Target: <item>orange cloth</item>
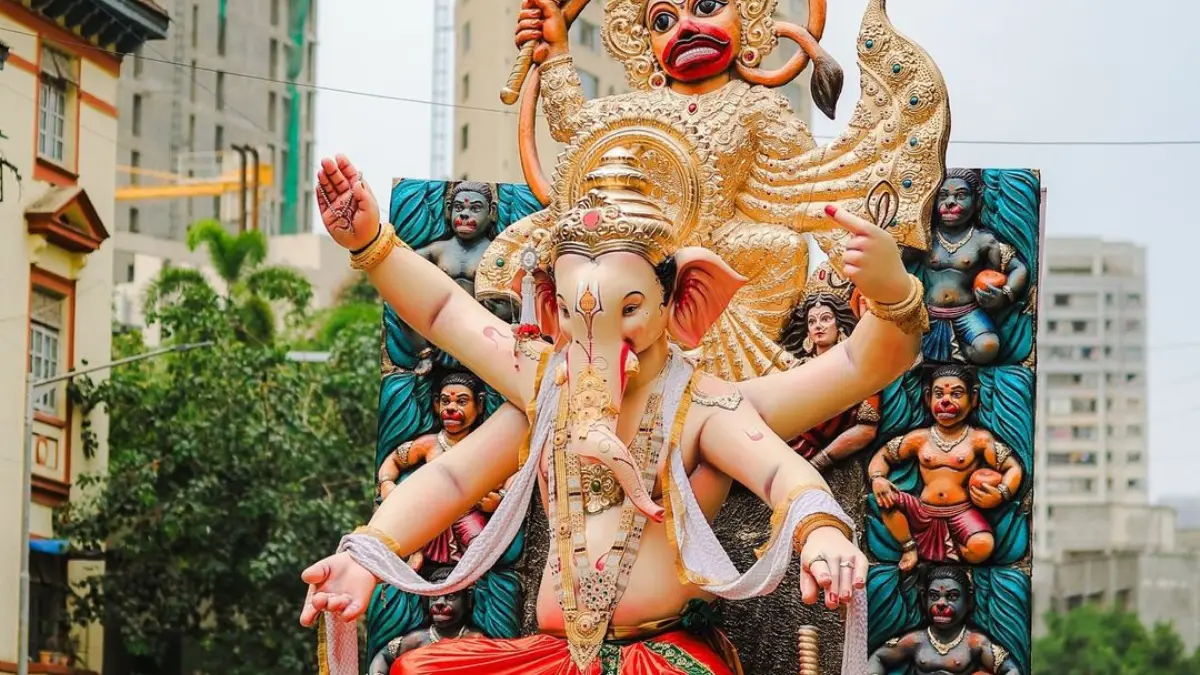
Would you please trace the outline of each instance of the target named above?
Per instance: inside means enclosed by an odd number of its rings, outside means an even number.
[[[543,634],[512,640],[474,639],[446,640],[403,654],[393,665],[389,675],[735,675],[733,671],[707,641],[684,630],[677,630],[623,646],[607,643],[598,657],[583,674],[573,663],[566,640]]]

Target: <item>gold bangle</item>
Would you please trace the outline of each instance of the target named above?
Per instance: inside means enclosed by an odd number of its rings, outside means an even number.
[[[817,513],[804,518],[797,526],[793,539],[795,552],[800,555],[809,537],[816,530],[827,527],[837,528],[847,539],[852,541],[853,532],[842,520],[830,514],[822,513]]]
[[[867,310],[880,319],[896,324],[904,333],[912,335],[920,335],[929,330],[929,318],[924,302],[924,288],[922,283],[914,276],[910,274],[910,290],[908,296],[902,301],[895,303],[881,303],[867,298]]]
[[[369,271],[379,264],[396,248],[411,248],[396,235],[394,228],[391,224],[382,224],[380,232],[373,243],[360,252],[351,255],[351,267],[365,272]]]
[[[385,532],[377,528],[368,525],[362,526],[354,530],[353,534],[362,534],[373,537],[382,543],[397,556],[403,557],[406,555],[397,541]]]

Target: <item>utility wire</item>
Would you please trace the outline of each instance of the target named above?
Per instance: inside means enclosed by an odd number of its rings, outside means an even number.
[[[424,99],[313,84],[299,81],[285,80],[234,71],[223,70],[196,65],[196,70],[217,73],[268,83],[295,86],[299,88],[324,92],[357,96],[386,101],[441,107],[503,115],[515,116],[520,113],[512,108],[497,108],[438,102]],[[1118,147],[1200,146],[1200,139],[1122,140],[1051,140],[951,139],[950,144],[967,145],[1031,146],[1061,147],[1065,146]],[[191,64],[184,64],[163,58],[156,58],[134,55],[142,60],[191,69]],[[27,35],[34,34],[0,26],[0,30]],[[89,49],[117,55],[122,54],[89,45]],[[820,135],[813,137],[819,140],[832,140],[837,137]],[[204,89],[212,90],[197,82]]]

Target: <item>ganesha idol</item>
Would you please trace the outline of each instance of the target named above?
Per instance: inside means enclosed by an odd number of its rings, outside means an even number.
[[[875,188],[885,182],[896,189],[884,226],[902,246],[928,251],[930,216],[942,175],[950,122],[948,97],[942,75],[924,50],[894,30],[880,0],[869,1],[857,44],[863,91],[847,131],[821,148],[778,87],[788,83],[813,62],[814,98],[830,117],[841,89],[841,69],[819,45],[825,24],[825,0],[810,0],[807,28],[773,19],[778,0],[605,0],[604,46],[624,67],[632,92],[586,101],[568,42],[569,25],[588,0],[524,0],[518,19],[516,42],[535,65],[524,83],[519,128],[522,163],[528,183],[547,209],[513,225],[492,244],[476,274],[476,294],[481,299],[509,295],[520,268],[517,258],[532,232],[545,229],[583,197],[582,180],[612,147],[640,145],[653,197],[663,204],[683,245],[709,248],[748,280],[696,346],[703,370],[734,381],[789,368],[795,360],[777,341],[806,284],[810,233],[840,273],[848,236],[822,211],[825,204],[874,220],[883,198]],[[554,139],[567,145],[550,180],[542,174],[533,130],[539,97]],[[761,66],[782,37],[796,41],[801,48],[777,71]]]
[[[367,526],[343,539],[339,552],[303,572],[310,591],[300,620],[309,625],[322,616],[323,668],[334,675],[357,675],[356,620],[378,582],[428,597],[467,587],[497,561],[519,530],[536,493],[550,525],[547,559],[536,595],[538,633],[514,640],[444,640],[399,656],[391,675],[438,673],[637,675],[672,671],[729,675],[742,672],[735,649],[717,627],[696,623],[716,597],[738,602],[775,591],[796,553],[803,573],[799,599],[847,611],[843,675],[863,673],[866,666],[865,556],[853,545],[854,528],[819,473],[783,441],[867,397],[904,371],[918,353],[920,336],[928,326],[921,283],[905,271],[897,244],[882,228],[830,205],[827,213],[850,234],[844,268],[864,297],[868,311],[851,337],[813,362],[737,385],[706,374],[682,350],[696,346],[746,280],[709,249],[682,245],[677,222],[661,207],[637,149],[612,147],[581,181],[582,197],[542,230],[532,233],[520,256],[521,330],[513,330],[379,222],[378,205],[349,159],[323,160],[319,181],[334,198],[322,214],[328,229],[402,319],[500,392],[509,401],[450,452],[421,468],[388,495]],[[466,509],[511,476],[511,489],[445,581],[424,581],[404,560],[451,523]],[[774,510],[774,528],[756,563],[743,573],[735,566],[710,525],[736,480]]]

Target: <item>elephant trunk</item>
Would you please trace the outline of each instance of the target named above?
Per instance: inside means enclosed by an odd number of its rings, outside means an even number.
[[[664,510],[652,500],[650,491],[642,477],[642,472],[627,446],[621,442],[616,433],[621,404],[630,375],[637,374],[638,358],[624,339],[603,340],[604,347],[598,347],[595,342],[586,346],[575,340],[568,349],[566,374],[570,395],[570,415],[568,423],[568,450],[587,460],[599,462],[608,468],[636,507],[648,517],[661,523]]]

